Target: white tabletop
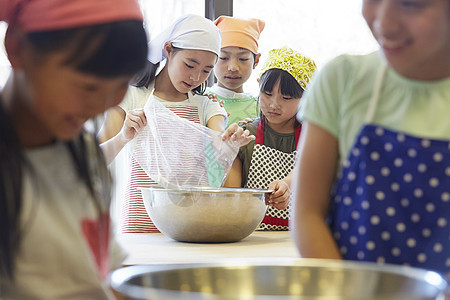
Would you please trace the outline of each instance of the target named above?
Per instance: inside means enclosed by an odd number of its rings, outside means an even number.
[[[258,258],[299,258],[298,252],[292,240],[289,232],[285,231],[256,231],[248,237],[238,242],[230,243],[213,243],[215,244],[177,242],[159,233],[126,234],[122,234],[117,237],[120,244],[129,254],[124,263],[125,265],[146,264],[167,264],[209,262],[214,262],[237,259]]]

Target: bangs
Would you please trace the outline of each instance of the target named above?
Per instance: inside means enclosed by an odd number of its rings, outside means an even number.
[[[114,77],[128,75],[134,75],[145,66],[147,55],[147,41],[146,34],[141,22],[136,21],[132,22],[130,20],[127,24],[121,23],[110,24],[103,36],[100,36],[101,42],[91,55],[82,60],[78,64],[77,69],[82,72],[88,73],[102,77]],[[78,45],[87,45],[83,42]],[[85,41],[91,43],[94,41]],[[76,55],[75,51],[72,55]]]
[[[111,23],[72,29],[30,33],[29,37],[34,47],[44,55],[53,52],[68,49],[67,59],[65,61],[65,65],[72,66],[78,71],[96,76],[107,78],[134,75],[145,66],[147,54],[147,37],[141,21],[121,21]]]
[[[279,80],[280,84],[280,91],[282,95],[289,96],[293,98],[299,98],[303,95],[303,90],[300,85],[295,79],[292,75],[285,71],[280,69],[269,69],[262,75],[259,82],[260,92],[272,92],[275,85]]]

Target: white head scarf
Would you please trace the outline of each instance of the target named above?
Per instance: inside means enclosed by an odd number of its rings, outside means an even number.
[[[164,51],[164,44],[167,42],[171,42],[173,46],[181,49],[204,50],[212,52],[219,56],[221,43],[220,31],[211,20],[201,16],[192,14],[188,14],[181,17],[166,29],[149,42],[149,61],[155,64],[160,62],[166,58]]]

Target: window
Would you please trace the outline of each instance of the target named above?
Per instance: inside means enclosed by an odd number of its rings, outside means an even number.
[[[319,69],[325,62],[338,55],[344,53],[361,54],[371,52],[378,47],[364,21],[361,15],[361,0],[344,0],[340,1],[332,0],[284,0],[280,1],[264,0],[234,0],[233,7],[234,16],[244,18],[255,17],[266,21],[266,26],[260,39],[261,66],[267,56],[269,50],[287,45],[314,59]],[[187,13],[204,14],[205,6],[204,0],[139,0],[144,15],[145,25],[150,37],[167,27],[178,17]],[[0,54],[0,89],[4,84],[10,71],[10,67],[4,51],[4,46],[2,42]],[[245,87],[246,91],[258,94],[257,79],[260,68],[257,67]],[[3,40],[7,24],[0,22],[0,40]]]
[[[174,22],[178,18],[185,14],[191,13],[192,14],[204,15],[205,5],[203,0],[138,0],[142,9],[144,17],[145,26],[150,37],[160,32]]]
[[[185,14],[190,13],[204,15],[205,6],[204,4],[204,0],[139,0],[144,17],[145,25],[150,38],[153,35],[158,33],[167,27],[179,17]],[[6,23],[0,21],[0,39],[1,43],[0,60],[0,89],[4,86],[10,71],[10,65],[4,50],[4,36],[7,28]]]
[[[0,48],[0,89],[3,87],[7,79],[10,72],[10,64],[7,58],[6,53],[4,46],[4,36],[6,31],[7,25],[6,27],[7,24],[3,22],[0,22],[0,41],[2,41]]]
[[[343,53],[362,54],[374,51],[378,46],[372,35],[361,14],[362,0],[284,0],[280,1],[264,0],[233,0],[233,12],[234,16],[242,18],[256,17],[266,22],[265,28],[261,35],[259,42],[259,50],[262,55],[259,66],[254,71],[244,87],[244,91],[258,94],[258,85],[256,79],[259,75],[260,69],[267,57],[269,50],[284,46],[288,46],[313,59],[316,63],[319,69],[329,60]]]

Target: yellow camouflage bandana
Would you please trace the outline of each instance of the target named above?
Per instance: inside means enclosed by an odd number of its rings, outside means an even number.
[[[280,69],[285,71],[292,75],[304,90],[305,89],[311,78],[316,68],[315,62],[311,59],[288,47],[285,47],[277,49],[273,49],[269,51],[269,57],[264,64],[260,73],[260,78],[268,69]]]

